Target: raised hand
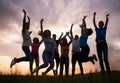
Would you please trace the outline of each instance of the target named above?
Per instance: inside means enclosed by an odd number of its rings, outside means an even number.
[[[82,18],[85,19],[86,19],[87,15]]]
[[[42,23],[44,21],[43,17],[40,21]]]
[[[96,12],[94,12],[93,14],[95,17],[96,13]]]
[[[26,14],[26,11],[23,9],[24,14]]]
[[[106,14],[107,18],[110,14]]]
[[[27,16],[28,20],[30,20],[30,18],[31,17]]]

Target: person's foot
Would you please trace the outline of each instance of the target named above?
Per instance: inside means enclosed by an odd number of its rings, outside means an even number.
[[[34,73],[38,71],[39,70],[39,66],[35,68],[32,73]]]
[[[12,66],[16,64],[16,58],[15,58],[11,61],[10,68],[12,68]]]
[[[93,54],[93,58],[95,61],[99,61],[98,60],[95,54]]]
[[[42,76],[46,76],[46,73],[44,72],[42,72]]]
[[[92,57],[91,60],[90,60],[92,64],[95,64],[94,59]]]
[[[54,75],[57,75],[57,69],[55,70],[53,70]]]

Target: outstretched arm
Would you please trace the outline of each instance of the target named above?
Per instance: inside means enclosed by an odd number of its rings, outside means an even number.
[[[109,17],[108,19],[109,14],[106,14],[106,18],[105,27],[106,29],[108,24],[109,19]]]
[[[95,22],[96,18],[96,12],[94,12],[93,15],[93,24],[95,28],[97,28],[96,21]]]
[[[72,31],[73,25],[72,23],[70,30],[70,34],[72,39],[73,39],[73,32]]]

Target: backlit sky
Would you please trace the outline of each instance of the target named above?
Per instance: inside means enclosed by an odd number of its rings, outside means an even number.
[[[120,16],[120,0],[0,0],[0,71],[3,72],[8,73],[10,70],[9,65],[12,58],[16,57],[20,57],[24,56],[24,54],[21,48],[22,46],[22,39],[21,32],[22,26],[23,14],[22,9],[25,9],[27,13],[31,20],[30,30],[32,31],[31,38],[35,37],[36,35],[41,41],[41,38],[37,34],[40,28],[39,27],[39,22],[41,18],[44,18],[44,30],[46,29],[50,29],[53,34],[57,34],[58,37],[62,31],[63,32],[69,31],[71,24],[74,23],[73,30],[74,35],[78,34],[79,35],[80,35],[80,31],[79,24],[81,24],[81,20],[84,15],[88,15],[88,18],[86,19],[87,23],[87,26],[92,28],[94,30],[93,24],[92,21],[93,12],[97,13],[96,17],[96,21],[102,20],[105,21],[105,15],[110,12],[107,34],[107,40],[109,48],[109,59],[111,70],[120,70],[120,20],[119,22]],[[95,46],[96,46],[95,39],[95,30],[93,34],[89,39],[88,42],[90,46],[91,50],[90,54],[96,53]],[[18,71],[23,72],[23,73],[28,72],[29,72],[29,64],[25,62],[22,63],[18,64],[17,65]],[[90,63],[86,63],[85,62],[84,67],[85,72],[89,72],[91,70],[100,69],[99,65],[97,62],[94,66]],[[39,50],[40,56],[40,65],[42,62],[42,57],[41,59],[43,48],[44,50],[44,45],[42,44]],[[77,69],[79,73],[79,68],[77,65]],[[71,50],[70,52],[70,60],[71,58]]]

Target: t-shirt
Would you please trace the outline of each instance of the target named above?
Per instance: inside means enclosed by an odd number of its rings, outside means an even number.
[[[39,48],[40,44],[41,43],[32,43],[31,46],[32,46],[32,50],[31,53],[38,53]]]
[[[106,28],[105,27],[103,28],[97,28],[95,29],[96,33],[96,41],[105,40],[106,40]]]
[[[54,40],[50,38],[44,38],[45,50],[53,52],[56,45]]]
[[[80,47],[84,46],[88,46],[87,42],[88,36],[85,36],[87,35],[83,33],[83,35],[82,33],[79,39],[79,43]]]
[[[67,44],[60,44],[61,46],[61,57],[68,57],[69,53],[69,45]]]
[[[26,46],[30,46],[32,42],[31,39],[29,31],[25,29],[22,33],[23,40],[23,44],[21,45]]]
[[[72,52],[79,52],[80,50],[80,49],[79,46],[80,48],[79,44],[79,40],[77,40],[73,38],[72,41]]]

